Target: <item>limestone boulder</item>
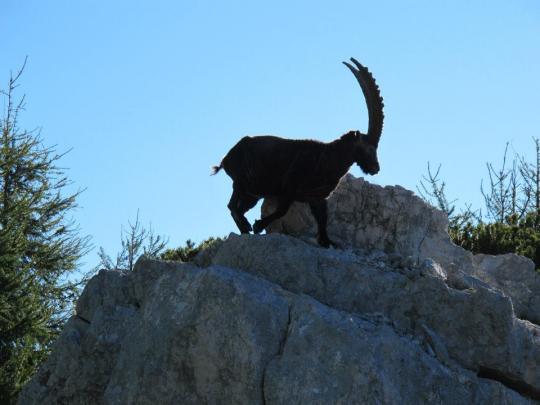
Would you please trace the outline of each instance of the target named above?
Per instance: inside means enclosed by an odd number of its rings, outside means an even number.
[[[179,403],[296,404],[431,403],[452,404],[528,404],[540,399],[540,329],[533,324],[516,318],[509,298],[481,282],[472,283],[469,279],[452,280],[436,262],[427,260],[418,266],[380,251],[362,252],[319,248],[290,236],[276,234],[259,236],[231,236],[210,252],[202,253],[192,264],[141,259],[133,272],[102,271],[88,283],[74,315],[53,348],[53,352],[19,397],[19,404],[174,404]]]
[[[486,255],[480,254],[474,256],[473,260],[474,266],[474,276],[501,291],[506,295],[511,297],[516,315],[521,319],[525,319],[540,325],[540,274],[535,269],[535,264],[529,259],[515,254],[495,255]]]
[[[388,253],[395,253],[405,257],[410,256],[419,262],[430,258],[447,268],[452,263],[467,273],[472,273],[472,254],[452,243],[447,231],[448,221],[445,213],[429,205],[411,191],[399,186],[390,186],[382,187],[347,174],[341,180],[338,186],[328,199],[328,233],[330,238],[343,248],[350,247],[366,250],[381,250]],[[282,218],[273,222],[267,229],[268,233],[280,232],[310,241],[316,241],[317,226],[307,204],[297,202],[292,205],[287,214]],[[262,207],[262,215],[266,216],[275,209],[274,201],[267,199]]]

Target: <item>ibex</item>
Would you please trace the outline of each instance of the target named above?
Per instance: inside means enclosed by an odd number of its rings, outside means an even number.
[[[367,135],[353,129],[332,142],[326,143],[313,140],[293,140],[272,136],[245,136],[228,152],[219,165],[213,167],[212,174],[216,174],[223,168],[233,181],[233,191],[228,207],[241,233],[260,233],[273,221],[285,215],[293,201],[307,202],[318,225],[318,243],[325,248],[335,244],[328,237],[326,228],[327,220],[327,204],[326,199],[336,187],[341,177],[347,173],[353,163],[357,163],[364,173],[375,176],[379,171],[377,149],[383,126],[383,101],[374,78],[366,68],[353,58],[350,58],[354,66],[347,62],[343,62],[353,73],[360,85],[367,104],[369,123]],[[270,197],[277,200],[277,209],[272,214],[255,221],[253,228],[243,214],[255,206],[259,199]]]

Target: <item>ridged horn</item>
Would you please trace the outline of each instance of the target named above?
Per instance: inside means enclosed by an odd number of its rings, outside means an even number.
[[[369,142],[377,147],[382,133],[384,116],[383,109],[384,106],[383,99],[380,94],[379,88],[375,80],[369,70],[353,58],[349,59],[354,63],[354,66],[347,62],[343,62],[351,71],[354,75],[359,83],[365,98],[367,106],[369,120],[367,137]]]

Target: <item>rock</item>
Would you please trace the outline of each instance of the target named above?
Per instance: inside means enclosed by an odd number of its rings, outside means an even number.
[[[391,325],[376,319],[365,318],[334,310],[313,300],[299,299],[294,302],[287,334],[281,353],[269,363],[264,384],[265,403],[280,404],[403,404],[426,403],[462,404],[487,403],[493,401],[497,403],[523,403],[524,399],[501,385],[488,380],[478,378],[473,372],[458,368],[447,367],[441,363],[411,335],[398,335]]]
[[[351,313],[368,314],[381,314],[392,320],[397,330],[424,336],[423,327],[428,327],[444,341],[449,354],[464,367],[473,370],[485,369],[496,370],[510,379],[520,380],[540,391],[540,341],[536,336],[539,327],[515,318],[510,299],[487,285],[476,280],[475,287],[461,290],[448,285],[445,275],[440,269],[426,271],[430,263],[422,269],[419,277],[411,278],[403,269],[380,265],[382,258],[374,262],[367,257],[350,251],[342,252],[331,249],[322,249],[283,235],[273,234],[265,236],[248,236],[232,237],[218,249],[212,263],[243,270],[273,282],[294,293],[308,295],[333,308]]]
[[[488,284],[511,298],[519,317],[540,324],[540,276],[534,272],[534,265],[529,261],[516,255],[504,255],[498,258],[480,255],[474,259],[471,253],[453,244],[447,232],[448,221],[445,213],[429,205],[410,191],[398,186],[383,187],[371,184],[363,179],[348,174],[341,179],[338,186],[328,199],[328,231],[330,238],[344,248],[360,249],[366,251],[378,250],[386,252],[394,265],[411,268],[411,262],[422,263],[426,260],[434,261],[447,275],[450,285],[458,289],[473,288]],[[294,203],[286,216],[272,223],[267,229],[268,234],[278,232],[298,237],[315,244],[317,226],[307,204]],[[273,211],[273,202],[269,200],[262,205],[262,216],[266,215]]]
[[[108,383],[111,371],[117,362],[120,351],[125,342],[133,332],[130,328],[133,320],[139,313],[132,296],[128,293],[130,274],[118,271],[101,271],[88,284],[77,306],[78,314],[70,319],[56,342],[48,359],[19,397],[19,404],[56,404],[60,403],[77,404],[103,403],[104,389]]]
[[[187,264],[155,262],[143,259],[129,277],[121,277],[124,283],[107,292],[108,300],[95,299],[86,295],[104,295],[95,287],[112,278],[118,279],[116,271],[101,271],[90,283],[81,299],[83,303],[97,303],[97,308],[79,308],[92,316],[86,324],[74,317],[65,328],[50,357],[18,399],[21,404],[43,404],[72,403],[76,404],[175,403],[261,403],[261,383],[266,365],[279,350],[288,323],[290,294],[269,282],[225,268],[200,269]],[[132,312],[120,323],[120,317],[101,316],[105,309],[115,298],[118,309],[125,308],[124,291],[132,291],[131,300],[137,300],[137,310]]]
[[[20,395],[18,404],[174,404],[178,403],[291,404],[437,403],[442,404],[527,404],[540,402],[540,327],[529,321],[537,321],[538,278],[527,261],[514,255],[495,257],[473,255],[453,245],[447,235],[445,216],[400,187],[381,188],[347,176],[331,198],[330,234],[344,249],[322,249],[310,241],[314,228],[309,214],[299,205],[272,230],[299,231],[301,238],[275,233],[264,235],[233,235],[200,253],[191,264],[140,259],[133,272],[101,271],[88,283],[71,318],[53,348],[52,353]]]
[[[392,265],[395,260],[387,255],[319,248],[292,237],[277,234],[262,236],[231,236],[204,258],[205,268],[183,263],[140,260],[133,272],[102,271],[90,281],[79,302],[77,313],[69,322],[47,360],[19,397],[19,404],[228,403],[249,404],[334,403],[385,403],[526,404],[540,397],[540,334],[537,326],[515,318],[509,298],[490,288],[458,290],[448,286],[444,272],[431,261],[412,269]],[[407,273],[417,268],[415,278]]]
[[[536,272],[534,262],[525,257],[513,254],[498,255],[498,256],[478,254],[474,256],[473,260],[474,266],[474,276],[501,291],[508,296],[511,297],[517,317],[528,320],[536,324],[540,324],[540,274]]]
[[[446,267],[451,263],[457,264],[467,274],[472,273],[472,254],[452,243],[447,232],[448,220],[445,213],[429,205],[411,191],[398,186],[389,186],[383,187],[371,184],[363,179],[347,174],[341,180],[338,186],[328,199],[328,233],[330,238],[340,246],[358,248],[369,251],[375,249],[410,257],[419,262],[429,258]],[[284,217],[272,223],[267,229],[268,233],[278,232],[314,241],[317,233],[317,227],[308,205],[303,203],[294,203]],[[274,210],[273,201],[269,199],[262,205],[262,215],[266,216]]]

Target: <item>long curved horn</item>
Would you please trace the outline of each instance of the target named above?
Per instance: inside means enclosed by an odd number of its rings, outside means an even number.
[[[380,94],[379,88],[369,70],[353,58],[349,59],[353,62],[356,67],[353,67],[349,62],[343,62],[351,71],[358,81],[365,98],[367,106],[369,120],[367,137],[370,143],[377,146],[382,133],[384,116],[383,109],[384,106],[383,99]]]

